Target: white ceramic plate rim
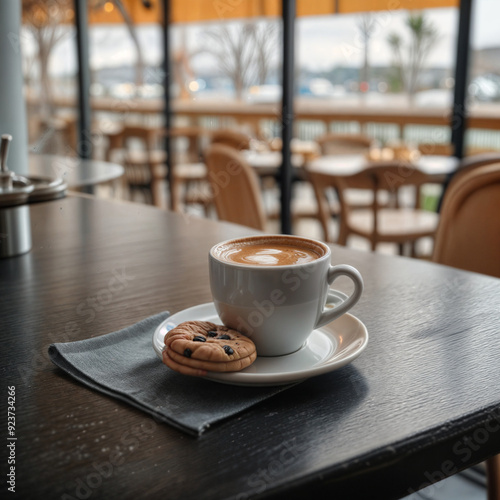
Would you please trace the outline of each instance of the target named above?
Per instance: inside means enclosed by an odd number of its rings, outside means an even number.
[[[292,370],[280,372],[253,372],[259,359],[250,367],[239,372],[223,373],[209,372],[206,378],[226,384],[256,386],[280,385],[298,382],[314,376],[330,372],[346,365],[359,356],[366,347],[368,342],[368,332],[365,325],[357,318],[351,314],[347,313],[331,323],[314,331],[300,351],[312,347],[308,345],[318,340],[327,341],[330,345],[323,357],[306,369]],[[220,323],[218,316],[213,303],[207,303],[185,309],[174,314],[162,322],[155,330],[152,341],[154,350],[160,359],[162,358],[163,340],[165,333],[165,329],[169,330],[184,321],[193,320],[205,320]],[[339,291],[330,291],[328,302],[332,303],[344,300],[346,296]],[[356,332],[350,342],[344,341],[346,331]],[[297,352],[286,356],[280,356],[280,362],[290,356],[296,356]],[[268,362],[271,358],[263,358]],[[341,350],[338,345],[342,345]]]

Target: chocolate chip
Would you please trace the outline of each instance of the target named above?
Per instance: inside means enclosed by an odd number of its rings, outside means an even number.
[[[227,355],[231,355],[235,353],[234,352],[232,348],[230,346],[226,345],[224,346],[223,347],[223,348],[225,352]]]
[[[192,353],[192,350],[188,348],[187,347],[184,351],[183,355],[188,358],[190,358]]]
[[[220,335],[220,336],[216,338],[221,339],[227,340],[230,339],[230,336],[226,335]]]
[[[206,341],[205,337],[201,336],[195,336],[193,339],[194,342],[206,342]]]
[[[207,337],[211,337],[212,338],[217,336],[217,332],[215,331],[210,331],[207,333]]]

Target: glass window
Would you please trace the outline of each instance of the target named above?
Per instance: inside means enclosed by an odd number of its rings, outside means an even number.
[[[72,108],[76,90],[76,82],[75,77],[77,69],[75,57],[75,36],[73,2],[64,0],[43,2],[31,0],[22,0],[22,24],[20,33],[28,119],[28,137],[31,153],[61,153],[74,155],[74,151],[70,150],[67,136],[72,115],[67,110]]]
[[[319,115],[331,115],[316,122],[303,123],[299,129],[301,137],[308,139],[328,131],[344,133],[362,133],[376,139],[381,145],[401,139],[416,144],[437,143],[448,145],[451,135],[447,120],[453,96],[453,80],[457,33],[458,11],[455,7],[416,11],[398,10],[299,18],[297,23],[298,109],[317,110]],[[373,121],[374,111],[377,119]]]
[[[476,0],[473,5],[470,47],[468,101],[470,120],[470,126],[466,134],[466,145],[468,154],[489,151],[500,150],[500,132],[499,128],[500,118],[500,34],[496,20],[500,15],[500,3],[495,0]]]

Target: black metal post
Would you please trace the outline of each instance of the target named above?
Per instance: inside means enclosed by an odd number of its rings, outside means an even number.
[[[282,162],[280,176],[281,200],[281,232],[284,234],[292,234],[291,211],[292,175],[291,154],[290,143],[292,138],[293,132],[294,110],[293,112],[294,90],[294,32],[295,24],[296,4],[295,0],[282,0],[283,38],[283,60],[282,83],[282,109],[281,113],[282,135]]]
[[[88,159],[92,158],[92,151],[93,147],[91,132],[90,82],[89,55],[88,30],[87,0],[74,0],[76,32],[78,70],[78,109],[79,113],[78,118],[78,132],[77,153],[81,158]]]
[[[470,33],[472,4],[473,0],[461,0],[460,4],[458,34],[456,58],[454,96],[452,118],[451,124],[452,134],[451,140],[454,147],[454,155],[458,158],[464,157],[464,138],[466,129],[468,73],[468,68]]]
[[[170,93],[170,72],[171,68],[170,59],[170,4],[170,0],[163,0],[163,47],[164,51],[163,68],[164,76],[163,80],[164,90],[164,108],[165,130],[166,130],[164,147],[166,152],[167,178],[170,194],[170,208],[173,209],[173,202],[172,177],[173,161],[171,147],[171,135],[170,135],[172,119],[172,115]]]
[[[467,111],[468,64],[471,22],[472,0],[461,0],[460,5],[456,56],[454,96],[451,123],[451,140],[453,147],[455,157],[462,159],[464,155],[464,142],[466,129]],[[437,207],[437,212],[440,212],[445,193],[454,174],[454,172],[447,175]]]

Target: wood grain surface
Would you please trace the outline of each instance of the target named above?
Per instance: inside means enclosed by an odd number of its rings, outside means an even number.
[[[499,332],[500,280],[411,259],[373,254],[333,246],[333,262],[355,265],[365,278],[365,293],[352,312],[366,324],[371,338],[365,352],[353,363],[337,371],[308,380],[208,430],[198,439],[156,421],[137,409],[84,387],[53,366],[47,358],[47,346],[53,342],[78,340],[109,333],[163,310],[175,312],[210,300],[207,259],[208,249],[218,241],[251,233],[247,228],[172,214],[151,207],[86,198],[72,197],[32,206],[33,250],[25,255],[0,261],[0,329],[3,391],[2,408],[7,404],[7,386],[16,386],[16,498],[73,499],[241,499],[262,498],[371,498],[376,488],[388,499],[398,498],[500,452],[500,336]],[[4,447],[1,474],[7,474],[7,451]],[[123,287],[110,286],[111,279],[120,277]],[[337,288],[348,292],[349,282],[339,281]],[[225,385],[213,383],[222,394]]]

